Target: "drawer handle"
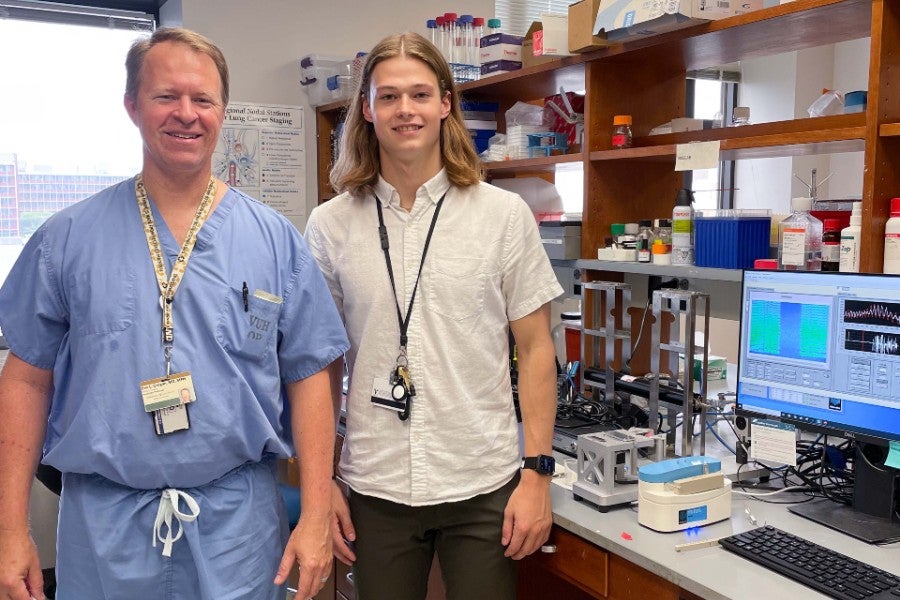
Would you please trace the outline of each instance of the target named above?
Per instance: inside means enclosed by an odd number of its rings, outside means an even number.
[[[353,573],[352,572],[348,572],[346,576],[346,579],[348,583],[352,586],[354,585]]]
[[[557,546],[554,544],[546,544],[541,546],[540,550],[542,553],[551,554],[555,554],[557,551]]]

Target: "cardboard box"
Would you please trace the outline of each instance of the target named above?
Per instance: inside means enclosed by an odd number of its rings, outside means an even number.
[[[601,48],[609,45],[605,33],[598,35],[593,35],[593,26],[599,10],[600,0],[582,0],[568,6],[568,51],[574,53],[585,52]]]
[[[567,56],[571,54],[568,50],[568,16],[560,14],[541,14],[541,20],[542,28],[533,33],[533,52],[535,56]]]
[[[523,68],[555,60],[558,57],[545,55],[535,55],[534,50],[534,34],[539,31],[543,30],[542,22],[536,21],[532,23],[523,39],[522,46],[522,66]]]
[[[667,32],[703,23],[709,20],[719,19],[746,13],[763,8],[764,4],[763,0],[744,0],[718,3],[707,0],[624,0],[601,0],[593,31],[596,35],[604,31],[609,42],[622,42]]]
[[[479,52],[479,64],[483,65],[487,63],[504,60],[508,61],[521,62],[522,48],[522,37],[499,33],[495,33],[481,38]]]
[[[481,73],[482,77],[504,73],[510,72],[521,69],[523,66],[523,62],[501,60],[487,63],[481,65]]]

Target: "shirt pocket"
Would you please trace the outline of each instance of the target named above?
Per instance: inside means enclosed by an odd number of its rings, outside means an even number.
[[[229,288],[218,318],[216,333],[217,340],[228,353],[243,358],[259,361],[267,358],[273,354],[277,341],[278,320],[282,304],[257,297],[250,292],[247,297],[245,310],[243,290]]]
[[[73,274],[70,279],[70,288],[71,292],[69,308],[71,330],[75,336],[106,335],[126,330],[134,324],[136,313],[136,274],[132,270],[103,268]]]
[[[481,258],[461,257],[456,258],[442,257],[430,260],[430,275],[425,283],[429,310],[455,321],[461,321],[482,313],[484,309],[486,280],[485,259]]]

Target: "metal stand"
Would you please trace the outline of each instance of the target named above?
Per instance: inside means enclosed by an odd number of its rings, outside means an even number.
[[[600,359],[601,340],[603,340],[604,356],[603,367],[606,372],[604,398],[611,403],[615,401],[614,385],[615,381],[615,373],[612,364],[618,356],[622,365],[626,364],[631,356],[631,319],[628,309],[631,305],[631,285],[626,283],[600,281],[582,283],[583,307],[585,314],[590,314],[590,320],[582,318],[584,323],[592,323],[591,329],[583,328],[581,339],[581,355],[583,360],[589,355],[586,351],[589,345],[591,350],[590,355],[595,363],[599,365]],[[585,388],[582,368],[580,386],[583,393]],[[620,348],[617,357],[616,346],[617,340]],[[618,315],[615,314],[618,307]]]
[[[586,500],[597,506],[601,512],[606,512],[612,506],[634,502],[638,499],[638,489],[637,485],[639,450],[645,448],[652,449],[653,454],[649,459],[655,462],[665,459],[665,439],[663,435],[647,436],[624,431],[611,431],[580,435],[577,439],[577,480],[573,485],[573,495],[576,500]]]
[[[702,303],[705,335],[709,333],[709,294],[691,291],[662,289],[653,293],[653,311],[654,321],[652,329],[651,354],[651,370],[655,375],[650,385],[649,412],[649,425],[655,432],[659,426],[659,409],[661,405],[667,408],[668,430],[666,434],[669,453],[675,454],[676,418],[680,410],[682,417],[681,457],[693,455],[693,417],[698,404],[702,424],[700,454],[705,454],[707,381],[705,375],[708,369],[708,339],[704,335],[703,354],[699,395],[701,402],[695,404],[693,364],[696,353],[695,338],[698,304]],[[681,405],[662,400],[660,396],[661,351],[668,351],[667,372],[682,385],[683,397]],[[661,343],[662,333],[663,313],[668,313],[674,316],[669,327],[669,342]],[[684,356],[684,369],[679,369],[679,352]],[[684,336],[682,337],[681,319],[684,319]]]

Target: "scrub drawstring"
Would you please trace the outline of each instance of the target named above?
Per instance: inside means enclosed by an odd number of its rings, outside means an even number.
[[[170,488],[162,491],[160,502],[154,526],[152,546],[156,547],[157,539],[163,543],[162,555],[170,558],[173,544],[183,536],[182,522],[194,522],[200,514],[200,507],[196,500],[187,493],[174,488]],[[190,512],[185,514],[178,509],[179,499],[183,499]],[[173,537],[173,528],[172,519],[173,515],[176,520],[177,532]],[[164,537],[162,531],[164,524],[167,530]]]

